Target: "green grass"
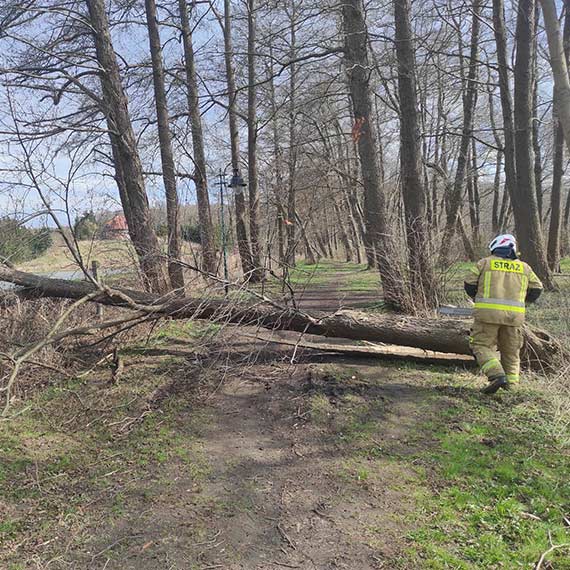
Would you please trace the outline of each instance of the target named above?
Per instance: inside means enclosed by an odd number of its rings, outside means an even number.
[[[17,568],[24,554],[14,546],[32,539],[34,544],[48,542],[56,535],[72,540],[75,548],[89,549],[88,543],[101,538],[84,532],[84,525],[96,523],[110,529],[119,521],[129,520],[139,508],[141,500],[149,501],[173,484],[172,469],[191,486],[205,481],[211,475],[211,466],[199,439],[211,420],[206,408],[182,414],[188,403],[186,396],[190,389],[168,391],[174,369],[179,375],[181,366],[188,366],[184,360],[162,360],[137,367],[127,367],[121,383],[115,386],[96,376],[49,387],[26,400],[29,410],[8,421],[0,422],[0,494],[2,506],[0,521],[0,568]],[[166,393],[152,407],[147,403],[164,389]],[[49,555],[52,542],[44,554],[49,557],[55,556],[59,543],[53,542],[54,554]]]
[[[426,390],[414,407],[414,414],[420,421],[412,423],[396,440],[381,440],[390,422],[390,404],[366,394],[341,393],[332,400],[323,390],[312,395],[310,401],[311,421],[327,433],[346,454],[335,471],[346,493],[351,488],[398,490],[414,502],[411,515],[402,515],[401,524],[408,528],[406,552],[394,568],[456,569],[473,570],[532,568],[551,544],[570,544],[570,483],[570,451],[567,434],[556,437],[554,406],[561,404],[551,394],[532,388],[485,399],[474,389],[475,379],[471,374],[410,366],[392,365],[397,382],[408,382],[414,377],[414,385]],[[358,374],[355,381],[352,369],[339,366],[335,372],[325,371],[327,378],[348,390],[352,384],[390,381],[393,376]],[[547,559],[556,570],[570,570],[570,546],[552,552]],[[384,530],[377,529],[378,537],[370,543],[381,545]]]
[[[501,414],[482,404],[468,405],[458,411],[458,417],[466,418],[450,430],[447,421],[437,421],[426,428],[433,432],[439,444],[416,458],[429,467],[440,491],[424,495],[419,502],[421,508],[428,515],[426,523],[409,535],[415,556],[426,563],[425,568],[527,568],[532,566],[549,546],[549,539],[555,544],[570,543],[570,532],[564,521],[570,510],[570,488],[567,484],[570,465],[569,450],[558,448],[538,415],[529,419],[523,405],[519,410],[515,404],[511,417],[506,421],[508,409],[502,406]],[[557,569],[570,569],[570,558],[568,549],[553,553],[550,558]]]
[[[564,544],[570,542],[570,530],[564,521],[570,511],[570,487],[567,483],[570,470],[570,450],[552,437],[550,403],[535,392],[529,391],[492,400],[482,400],[479,395],[454,400],[454,406],[419,427],[420,432],[428,432],[435,441],[412,458],[428,472],[425,491],[418,494],[418,509],[425,514],[423,524],[409,534],[411,558],[423,563],[425,568],[457,568],[472,569],[532,567],[551,543]],[[556,569],[570,569],[570,550],[561,548],[549,557]]]

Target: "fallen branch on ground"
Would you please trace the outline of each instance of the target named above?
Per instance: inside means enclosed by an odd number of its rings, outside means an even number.
[[[429,319],[396,315],[378,315],[354,311],[342,311],[332,314],[310,314],[287,307],[280,307],[274,302],[241,303],[225,299],[194,298],[171,296],[159,296],[155,294],[121,288],[97,290],[91,283],[46,278],[0,266],[0,281],[6,281],[25,288],[28,297],[31,293],[39,297],[78,299],[93,295],[92,300],[102,304],[129,308],[143,313],[180,319],[194,318],[245,325],[255,325],[272,330],[287,330],[330,337],[343,338],[419,348],[430,351],[457,354],[470,354],[468,339],[469,325],[461,321],[445,319]],[[563,353],[562,345],[554,338],[544,331],[526,326],[524,333],[525,340],[522,356],[525,363],[540,369],[550,368]]]

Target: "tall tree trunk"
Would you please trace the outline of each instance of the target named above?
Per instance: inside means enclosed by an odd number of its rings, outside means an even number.
[[[289,60],[293,62],[289,67],[289,107],[288,111],[289,121],[288,191],[287,198],[287,216],[289,223],[286,228],[287,232],[287,264],[291,267],[295,267],[295,259],[297,242],[296,229],[296,187],[297,155],[298,157],[296,138],[296,111],[297,66],[294,62],[296,55],[296,0],[291,0]]]
[[[501,233],[506,232],[512,209],[510,196],[505,185],[503,193],[500,212],[499,217],[499,232]]]
[[[532,139],[534,158],[534,176],[536,189],[537,203],[539,219],[543,221],[543,194],[542,177],[543,173],[542,164],[542,155],[540,141],[540,132],[538,114],[538,82],[537,73],[538,69],[537,46],[537,37],[535,32],[533,55],[532,73],[533,79],[532,112]],[[539,14],[538,5],[535,5],[535,12],[537,19]],[[538,25],[538,19],[536,20],[535,29]]]
[[[493,0],[493,23],[497,52],[499,84],[503,122],[504,138],[505,184],[509,197],[513,196],[516,180],[515,148],[514,135],[513,105],[510,86],[509,73],[510,68],[507,57],[507,35],[505,23],[503,0]]]
[[[553,0],[540,0],[543,10],[545,27],[547,34],[549,47],[550,61],[553,72],[555,85],[558,92],[557,103],[558,115],[562,126],[567,147],[570,151],[570,79],[568,75],[568,67],[565,56],[563,39],[560,31],[555,1]],[[567,0],[563,0],[567,11],[569,8]]]
[[[195,63],[192,33],[190,25],[186,0],[179,0],[179,11],[184,51],[184,58],[187,88],[187,100],[191,129],[195,167],[194,178],[196,189],[203,263],[204,270],[211,274],[216,273],[216,251],[208,188],[203,134],[198,95],[198,87]]]
[[[557,271],[559,266],[560,256],[560,235],[561,213],[561,199],[562,181],[564,166],[563,162],[564,158],[564,134],[555,110],[554,111],[554,132],[553,167],[551,197],[551,209],[547,251],[548,264],[551,271]],[[556,99],[556,93],[554,93],[554,99]],[[556,107],[556,100],[553,105]]]
[[[457,227],[459,214],[463,200],[465,177],[473,129],[473,118],[477,95],[477,89],[476,82],[477,78],[479,43],[481,0],[473,0],[471,40],[469,67],[463,101],[463,126],[455,178],[449,197],[449,206],[446,218],[446,222],[440,254],[440,265],[448,263],[453,241]]]
[[[473,247],[473,243],[466,231],[464,223],[460,213],[458,220],[458,227],[463,244],[466,253],[469,260],[473,262],[477,261],[477,257],[475,251]]]
[[[233,48],[231,8],[231,0],[224,0],[224,24],[223,29],[224,37],[226,78],[228,97],[228,113],[231,148],[231,162],[234,175],[240,174],[240,150],[238,120],[236,107],[237,103],[237,96],[233,58]],[[254,267],[247,231],[247,218],[245,196],[242,186],[234,188],[235,220],[236,234],[242,270],[246,279],[252,276]]]
[[[306,223],[302,223],[304,222],[296,212],[294,221],[298,226],[301,236],[305,250],[306,256],[306,262],[310,265],[316,264],[316,260],[313,248],[310,243],[306,230]]]
[[[249,224],[252,259],[254,268],[251,278],[254,282],[260,280],[262,276],[259,237],[259,203],[257,159],[257,104],[256,47],[256,9],[255,0],[247,0],[248,24],[248,53],[247,57],[248,75],[248,177],[249,203]]]
[[[340,232],[340,240],[345,250],[346,260],[347,263],[351,261],[352,257],[352,250],[351,246],[341,212],[340,208],[336,200],[333,199],[333,206],[339,232]]]
[[[559,95],[556,86],[553,91],[554,111],[554,126],[555,124],[554,140],[553,173],[551,197],[551,210],[549,230],[547,252],[549,266],[552,271],[558,271],[561,252],[560,239],[562,215],[561,208],[562,180],[564,168],[564,131],[559,117],[558,104]],[[563,44],[567,66],[568,65],[570,57],[570,0],[565,0],[565,14],[563,38]]]
[[[552,289],[554,285],[547,261],[538,209],[533,166],[534,160],[532,142],[532,102],[533,90],[532,65],[535,25],[535,0],[520,0],[517,21],[516,40],[517,50],[514,74],[515,81],[514,92],[515,150],[517,183],[515,187],[512,202],[516,230],[523,255],[543,281],[546,287]]]
[[[477,224],[476,220],[475,203],[474,189],[473,174],[474,170],[471,164],[467,170],[466,179],[467,194],[470,225],[473,237],[475,234]]]
[[[564,231],[562,245],[564,254],[567,255],[570,253],[570,192],[567,193],[565,208],[564,213],[564,225],[563,223]]]
[[[492,221],[492,231],[495,236],[500,232],[499,202],[500,202],[501,174],[503,157],[503,151],[498,149],[496,156],[496,165],[493,189]]]
[[[122,200],[128,196],[128,201],[122,202],[129,229],[129,233],[138,256],[146,287],[155,292],[166,292],[170,287],[160,246],[155,232],[152,226],[148,200],[145,189],[142,166],[128,109],[128,101],[122,85],[117,58],[112,43],[106,9],[104,0],[86,0],[96,49],[96,54],[100,67],[99,73],[105,105],[104,110],[111,135],[111,141],[117,176],[122,182],[124,191],[120,193]]]
[[[224,55],[226,71],[228,102],[228,113],[231,153],[231,162],[233,175],[241,177],[240,159],[241,160],[237,105],[237,94],[233,56],[233,45],[232,26],[231,5],[230,0],[224,0],[224,39],[225,51]],[[239,254],[243,273],[246,279],[251,279],[254,268],[250,244],[247,231],[248,221],[246,202],[246,197],[242,186],[233,187],[234,197],[236,234]]]
[[[474,232],[473,240],[476,244],[480,244],[480,203],[479,180],[479,170],[476,140],[473,137],[472,142],[472,149],[471,153],[472,167],[473,202],[475,227],[473,228]]]
[[[273,45],[270,44],[269,49],[270,54],[269,73],[269,94],[271,109],[272,142],[274,155],[273,160],[275,180],[274,191],[275,199],[278,205],[277,210],[278,256],[279,254],[279,262],[282,267],[285,275],[288,271],[288,263],[285,236],[288,235],[288,228],[284,221],[289,218],[284,214],[284,204],[283,193],[284,189],[283,168],[283,157],[278,120],[278,111],[274,78],[275,74],[273,62]]]
[[[395,250],[387,220],[384,194],[380,186],[378,163],[377,141],[373,129],[369,80],[369,62],[367,48],[367,32],[361,0],[346,0],[342,7],[345,42],[345,53],[349,87],[354,115],[353,137],[357,142],[364,189],[365,215],[366,230],[375,248],[385,299],[390,304],[401,307],[406,304],[403,282],[395,254]],[[414,310],[408,306],[407,310]]]
[[[489,87],[488,97],[489,109],[489,117],[495,143],[497,148],[495,174],[493,188],[492,223],[492,231],[495,236],[499,233],[501,226],[501,217],[499,211],[501,196],[501,177],[504,155],[504,146],[498,131],[495,119],[495,112],[493,94],[493,89]]]
[[[437,289],[432,264],[432,258],[429,254],[429,236],[426,225],[426,212],[427,186],[422,183],[422,161],[421,140],[418,119],[418,106],[415,76],[415,61],[410,20],[410,0],[394,0],[395,20],[396,48],[398,63],[398,78],[400,109],[400,151],[402,191],[405,213],[406,233],[411,280],[415,300],[424,302],[424,309],[434,309],[437,305]]]
[[[168,267],[171,284],[175,289],[184,289],[184,276],[182,264],[178,263],[181,257],[181,245],[179,215],[179,205],[176,176],[169,120],[169,115],[166,97],[165,79],[162,50],[158,25],[157,10],[155,0],[145,0],[145,8],[152,64],[154,92],[163,177],[166,196],[166,203],[168,234],[168,252],[169,260]]]

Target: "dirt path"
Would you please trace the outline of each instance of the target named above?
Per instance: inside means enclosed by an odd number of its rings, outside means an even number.
[[[390,568],[405,547],[406,519],[415,507],[404,482],[414,479],[415,473],[386,457],[370,469],[370,447],[382,455],[384,449],[404,449],[418,418],[417,403],[424,396],[418,388],[401,382],[397,368],[383,368],[373,361],[344,362],[336,358],[334,366],[307,362],[306,355],[300,354],[301,364],[286,363],[293,349],[271,347],[263,357],[248,367],[229,367],[224,380],[198,407],[180,418],[180,429],[195,429],[194,413],[207,418],[200,427],[199,450],[208,467],[201,473],[189,472],[176,462],[168,466],[168,486],[153,480],[148,489],[139,490],[142,495],[153,490],[152,506],[127,522],[120,533],[130,545],[122,551],[119,563],[110,562],[106,569],[153,570],[157,568],[187,569],[266,570],[282,568],[367,570]],[[300,297],[303,308],[334,310],[377,300],[377,296],[368,292],[343,291],[350,279],[346,271],[333,274],[330,284],[308,287]],[[381,422],[382,430],[368,433],[368,426]],[[107,535],[96,548],[103,549],[112,539]]]
[[[343,380],[330,375],[321,365],[299,365],[294,370],[277,364],[256,366],[243,376],[229,376],[221,388],[209,399],[207,415],[210,419],[200,439],[201,454],[208,460],[207,477],[197,477],[174,464],[169,466],[172,484],[153,492],[152,504],[125,520],[119,533],[129,543],[117,561],[108,561],[106,568],[148,570],[161,568],[184,569],[266,570],[279,568],[368,570],[388,568],[404,547],[405,519],[413,510],[413,502],[406,492],[405,482],[415,475],[386,458],[379,468],[376,460],[373,474],[366,471],[366,453],[362,458],[364,468],[353,463],[354,451],[363,441],[348,445],[343,439],[346,419],[333,410],[348,400],[358,408],[358,422],[382,420],[383,430],[366,435],[363,449],[403,448],[417,422],[416,404],[423,394],[411,385],[398,383],[393,376],[375,366],[360,364]],[[107,535],[96,548],[112,542]]]
[[[327,273],[327,283],[309,283],[306,288],[299,290],[296,295],[300,308],[307,310],[315,310],[333,312],[342,308],[364,308],[381,301],[381,290],[378,283],[374,283],[374,277],[370,272],[359,269],[349,270],[343,269],[342,264],[337,264],[336,269],[332,267]],[[358,282],[364,277],[371,282],[370,286],[364,286]]]

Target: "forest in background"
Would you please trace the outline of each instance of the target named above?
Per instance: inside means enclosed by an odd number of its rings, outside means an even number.
[[[180,264],[180,205],[195,204],[200,228],[202,271],[216,274],[220,266],[219,211],[220,179],[226,194],[226,223],[238,248],[244,276],[253,282],[262,279],[266,267],[281,267],[285,275],[299,256],[309,260],[338,256],[379,268],[386,299],[412,313],[435,304],[434,270],[458,259],[476,259],[494,233],[510,230],[518,233],[521,251],[550,288],[562,254],[568,253],[569,194],[564,183],[567,163],[543,17],[538,2],[394,2],[257,2],[89,2],[5,2],[1,11],[2,78],[2,209],[11,216],[49,215],[51,225],[70,228],[89,202],[101,209],[124,209],[147,288],[158,291],[184,285],[184,271]],[[167,228],[167,256],[163,255],[150,209],[162,204]],[[557,5],[564,42],[570,34],[568,11]]]
[[[429,570],[570,569],[570,400],[570,270],[568,164],[570,140],[570,0],[324,0],[5,0],[0,5],[0,566],[12,570],[211,570],[267,570],[281,567],[308,570]],[[539,275],[546,289],[522,328],[522,374],[520,387],[483,396],[469,341],[473,305],[463,290],[463,276],[487,250],[490,239],[503,231],[516,234],[521,255]]]

